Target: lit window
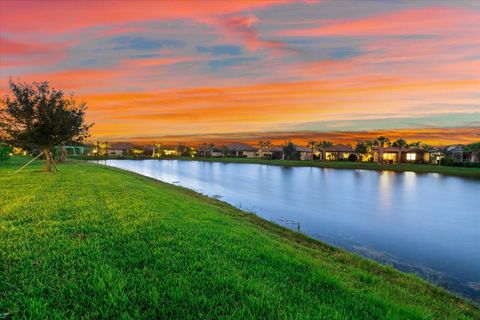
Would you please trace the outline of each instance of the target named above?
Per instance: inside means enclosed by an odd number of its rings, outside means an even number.
[[[416,160],[416,154],[414,153],[407,153],[406,155],[406,159],[412,161]]]

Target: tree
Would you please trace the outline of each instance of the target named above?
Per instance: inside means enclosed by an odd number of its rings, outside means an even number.
[[[191,154],[188,146],[183,143],[181,143],[177,145],[176,148],[180,156],[190,156]]]
[[[314,141],[310,141],[307,143],[307,147],[311,150],[312,158],[313,161],[313,156],[314,152],[317,148],[318,144],[318,142]]]
[[[355,151],[357,155],[361,155],[363,156],[367,155],[369,151],[367,143],[362,141],[358,141],[355,147]]]
[[[157,142],[152,144],[152,157],[161,157],[162,155],[162,144]]]
[[[108,155],[108,152],[110,148],[110,143],[108,142],[101,142],[97,141],[93,143],[93,153],[98,156],[103,156]]]
[[[297,148],[295,144],[293,142],[289,141],[283,148],[283,151],[287,160],[297,159]]]
[[[209,144],[208,145],[208,149],[210,153],[210,157],[212,157],[213,151],[214,153],[215,144],[211,143]]]
[[[259,143],[258,144],[261,150],[261,159],[263,159],[264,152],[269,153],[272,147],[272,142],[268,140],[265,141],[259,141]]]
[[[351,162],[356,162],[358,160],[358,156],[356,154],[352,153],[350,155],[349,153],[348,160]]]
[[[228,154],[228,147],[226,145],[222,145],[220,148],[220,150],[223,158],[224,157]]]
[[[9,82],[12,95],[6,95],[1,99],[0,118],[0,127],[4,134],[8,143],[26,149],[38,147],[43,151],[46,161],[45,169],[50,172],[52,159],[51,153],[52,147],[70,143],[81,143],[88,135],[88,131],[92,124],[86,124],[84,117],[87,108],[85,102],[77,103],[72,95],[67,99],[62,91],[50,88],[47,82],[29,84]]]
[[[480,161],[480,142],[476,142],[478,143],[474,143],[467,145],[467,150],[472,152],[474,156],[473,159],[474,162],[479,161]]]
[[[380,136],[374,141],[374,145],[378,147],[379,155],[379,161],[382,165],[383,163],[383,150],[386,145],[390,145],[390,139],[386,137],[382,136]]]
[[[410,143],[409,146],[413,148],[421,148],[422,144],[422,142],[420,141],[415,141],[417,142]]]
[[[333,143],[328,141],[324,141],[326,140],[319,142],[317,148],[321,151],[322,156],[322,160],[325,160],[325,150],[333,146]]]
[[[201,154],[202,154],[205,159],[206,157],[206,153],[208,149],[208,147],[207,143],[203,143],[199,146],[199,150]]]
[[[9,159],[11,154],[13,150],[10,146],[6,144],[0,143],[0,162],[3,162]]]
[[[398,152],[397,157],[398,157],[397,162],[400,163],[402,162],[401,158],[401,154],[403,149],[408,146],[408,143],[403,139],[398,139],[392,143],[392,147],[393,146],[397,148],[398,148]]]

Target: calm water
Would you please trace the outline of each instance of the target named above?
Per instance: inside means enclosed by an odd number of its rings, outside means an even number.
[[[480,301],[480,207],[478,203],[480,195],[480,180],[444,176],[437,174],[418,174],[411,172],[403,173],[299,167],[295,168],[250,164],[216,163],[195,161],[159,160],[108,160],[101,163],[139,173],[165,182],[177,184],[225,201],[244,210],[253,212],[266,219],[310,235],[318,239],[408,272],[413,272],[452,291]]]

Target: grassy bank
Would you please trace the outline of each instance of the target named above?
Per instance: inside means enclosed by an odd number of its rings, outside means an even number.
[[[41,319],[164,318],[197,319],[201,318],[368,319],[479,319],[480,315],[478,308],[414,277],[331,247],[238,210],[228,205],[187,190],[116,169],[87,163],[75,162],[59,166],[62,172],[49,174],[40,171],[40,162],[18,174],[12,173],[25,159],[15,158],[0,167],[0,317]]]

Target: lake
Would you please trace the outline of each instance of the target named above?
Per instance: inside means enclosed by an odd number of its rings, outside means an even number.
[[[480,180],[432,174],[421,174],[410,172],[398,173],[387,171],[333,169],[306,167],[287,167],[252,164],[167,160],[107,160],[100,163],[134,172],[166,182],[182,186],[229,203],[243,210],[252,212],[263,218],[309,235],[317,239],[407,272],[414,273],[455,293],[480,301]]]

